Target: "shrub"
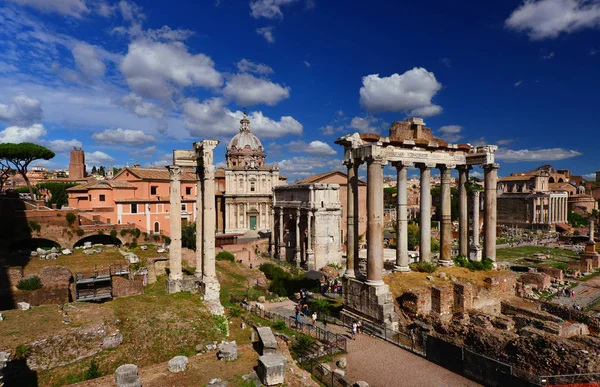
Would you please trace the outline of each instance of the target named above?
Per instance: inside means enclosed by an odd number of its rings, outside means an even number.
[[[83,236],[85,232],[84,231],[83,229],[77,229],[76,233],[77,233],[78,236]]]
[[[224,316],[217,315],[213,315],[213,321],[214,321],[217,328],[219,329],[223,336],[226,336],[228,332],[228,321],[226,317]]]
[[[417,265],[417,271],[422,272],[430,273],[434,273],[437,270],[438,266],[432,262],[428,262],[424,261],[425,262],[419,262]]]
[[[292,353],[297,357],[302,357],[308,354],[315,341],[312,337],[302,335],[297,337],[295,341],[290,348]]]
[[[17,346],[15,350],[15,355],[14,355],[16,359],[25,359],[29,356],[30,352],[30,347],[24,344],[20,344],[22,345]]]
[[[105,233],[101,230],[99,230],[98,233],[99,236],[103,236],[104,234]]]
[[[40,232],[41,228],[41,225],[38,223],[34,221],[29,221],[29,227],[32,232]]]
[[[273,328],[276,330],[280,331],[285,329],[286,328],[286,324],[284,320],[280,319],[273,324]]]
[[[123,237],[127,235],[128,231],[126,229],[122,229],[120,232],[120,235]]]
[[[30,291],[38,289],[42,287],[41,281],[39,277],[37,276],[32,276],[25,278],[21,279],[17,285],[18,289],[26,291]]]
[[[137,239],[135,238],[133,238],[132,241],[129,246],[131,249],[135,249],[138,245],[137,243]]]
[[[74,214],[70,212],[65,215],[65,217],[67,222],[69,226],[72,226],[75,221],[77,218],[78,217]]]
[[[484,270],[491,270],[493,267],[493,261],[486,257],[481,260],[483,261],[471,261],[467,259],[464,255],[458,255],[454,260],[456,266],[463,267],[468,269],[477,271]]]
[[[117,239],[117,231],[113,229],[113,230],[110,231],[110,234],[111,238],[115,239],[116,237]]]
[[[97,378],[102,376],[98,363],[94,360],[92,360],[84,376],[84,380],[89,380]]]
[[[216,259],[218,260],[225,261],[235,262],[235,257],[232,253],[223,250],[216,255]]]
[[[238,306],[234,306],[230,308],[229,309],[229,316],[232,317],[239,317],[243,314],[244,310]]]
[[[133,231],[133,236],[134,234],[135,238],[139,238],[141,234],[141,231],[137,228]]]
[[[326,266],[331,267],[337,270],[342,270],[343,268],[343,266],[341,264],[337,263],[331,263]]]
[[[159,242],[160,240],[160,235],[153,235],[153,238],[155,242]]]

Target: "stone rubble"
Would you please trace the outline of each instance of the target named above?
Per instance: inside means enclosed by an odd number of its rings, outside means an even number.
[[[21,302],[17,303],[18,310],[29,310],[30,308],[30,304],[26,302]]]
[[[115,383],[116,387],[142,387],[141,381],[138,375],[138,367],[133,364],[126,364],[117,368],[114,375],[115,377]]]
[[[220,360],[231,361],[236,360],[238,356],[238,349],[236,341],[227,342],[222,340],[218,347],[218,351],[217,355]]]
[[[168,368],[169,372],[176,373],[185,371],[188,363],[188,358],[185,356],[175,356],[175,357],[168,361]]]

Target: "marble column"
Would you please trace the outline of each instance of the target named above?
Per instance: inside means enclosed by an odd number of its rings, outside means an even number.
[[[469,240],[468,231],[468,198],[467,194],[468,180],[468,176],[469,166],[459,166],[458,169],[459,173],[458,188],[459,212],[459,253],[465,257],[468,257],[468,238]]]
[[[220,287],[216,276],[215,255],[215,223],[216,219],[215,202],[215,184],[214,179],[215,167],[213,161],[213,151],[220,141],[214,140],[204,140],[194,145],[200,152],[202,158],[203,168],[203,215],[204,220],[203,227],[203,246],[204,250],[203,269],[203,287],[204,299],[208,301],[219,301],[219,297]]]
[[[295,263],[296,267],[300,267],[301,263],[301,245],[300,224],[300,209],[296,209],[296,225],[295,246]]]
[[[430,175],[431,177],[430,169],[436,165],[433,164],[421,164],[419,167],[421,171],[420,180],[420,262],[431,261],[431,186]]]
[[[495,263],[496,259],[496,238],[497,216],[497,174],[499,166],[498,164],[488,164],[484,166],[485,202],[485,232],[484,249],[485,256]]]
[[[384,224],[383,209],[383,170],[386,160],[378,156],[371,156],[367,161],[367,213],[368,217],[367,230],[367,284],[374,286],[384,285],[382,278],[384,246],[383,245],[383,228]]]
[[[531,224],[535,224],[537,219],[537,202],[536,204],[537,199],[534,198],[532,201],[532,213]]]
[[[452,262],[452,258],[451,254],[452,250],[452,234],[451,211],[451,185],[450,183],[452,166],[443,165],[439,167],[440,171],[441,188],[440,192],[441,198],[441,219],[440,252],[440,260],[444,266],[450,265]]]
[[[409,265],[408,246],[408,230],[407,207],[407,171],[409,164],[406,165],[401,162],[392,164],[397,168],[397,180],[396,223],[396,262],[394,267],[394,271],[399,272],[406,272],[410,271]]]
[[[196,259],[195,277],[202,278],[203,274],[203,261],[204,257],[203,252],[203,221],[204,223],[203,214],[203,175],[202,166],[198,164],[197,171],[197,176],[196,191],[197,189],[196,198],[196,253],[195,251]]]
[[[594,236],[594,222],[593,218],[590,218],[589,221],[589,240],[590,242],[594,242],[595,241]]]
[[[358,222],[357,218],[358,208],[358,179],[357,175],[358,171],[358,162],[345,162],[348,169],[347,176],[347,214],[346,212],[347,224],[346,236],[347,240],[346,247],[347,253],[345,278],[355,278],[359,276],[358,263],[359,265],[358,232]]]
[[[171,242],[169,248],[169,280],[175,281],[180,280],[183,278],[181,257],[182,253],[181,235],[182,231],[181,226],[181,183],[180,179],[182,170],[179,166],[172,165],[168,167],[170,174],[170,216],[169,220],[170,224],[170,236]]]
[[[472,191],[472,215],[473,239],[469,249],[470,253],[469,257],[471,261],[481,261],[481,249],[479,243],[479,234],[480,226],[479,222],[480,218],[480,191],[476,189]]]
[[[276,252],[275,235],[275,209],[274,205],[271,209],[267,208],[267,210],[270,216],[268,221],[270,232],[270,257],[274,257]]]
[[[313,214],[310,209],[307,213],[307,249],[306,254],[307,266],[309,270],[316,270],[316,266],[314,260],[314,254],[312,246],[312,222]]]
[[[545,209],[544,202],[544,197],[541,197],[540,200],[540,222],[538,222],[543,224],[545,221],[544,207]]]
[[[279,240],[278,246],[279,252],[278,250],[279,258],[282,262],[286,260],[286,255],[284,237],[284,212],[283,207],[279,207],[279,233],[278,242]]]

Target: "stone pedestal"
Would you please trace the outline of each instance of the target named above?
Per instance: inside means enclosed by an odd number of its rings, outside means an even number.
[[[277,353],[277,342],[274,336],[270,327],[258,327],[257,330],[259,338],[261,354],[264,355],[272,353]]]
[[[344,308],[341,313],[353,319],[361,318],[377,324],[383,324],[389,329],[396,329],[398,324],[397,316],[394,310],[394,306],[392,294],[389,290],[388,285],[373,286],[352,278],[344,278],[343,281],[344,294]]]
[[[167,278],[165,284],[165,288],[166,294],[171,294],[180,292],[185,291],[194,293],[198,292],[200,285],[200,279],[194,276],[186,276],[180,279],[175,279]]]
[[[136,365],[132,364],[126,364],[117,368],[114,374],[116,387],[142,387],[141,381],[138,375],[138,369]]]
[[[262,383],[267,386],[283,384],[285,380],[286,362],[286,358],[280,354],[274,354],[270,353],[259,357],[257,373]]]
[[[590,270],[583,270],[583,268],[588,269],[589,265],[587,263],[590,259],[592,269],[600,268],[600,254],[596,252],[596,246],[594,241],[588,241],[585,247],[585,251],[581,254],[580,258],[580,262],[582,262],[582,269],[585,273]]]
[[[482,250],[480,246],[476,245],[472,245],[469,249],[469,259],[472,261],[476,261],[478,262],[482,260]]]

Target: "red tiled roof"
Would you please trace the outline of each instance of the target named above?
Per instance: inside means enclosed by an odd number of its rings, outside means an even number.
[[[344,176],[342,177],[347,178],[347,174],[344,173],[340,171],[331,171],[323,173],[314,175],[306,178],[296,183],[297,184],[306,184],[322,182],[325,178],[338,174],[336,175]],[[362,181],[363,180],[358,180],[358,184],[361,185],[366,185],[366,182]]]
[[[118,173],[117,177],[121,175],[127,171],[142,180],[159,180],[170,181],[170,175],[169,171],[165,168],[141,168],[127,167]],[[187,172],[183,172],[181,177],[181,181],[189,182],[191,181],[195,181],[198,179],[194,173]]]

